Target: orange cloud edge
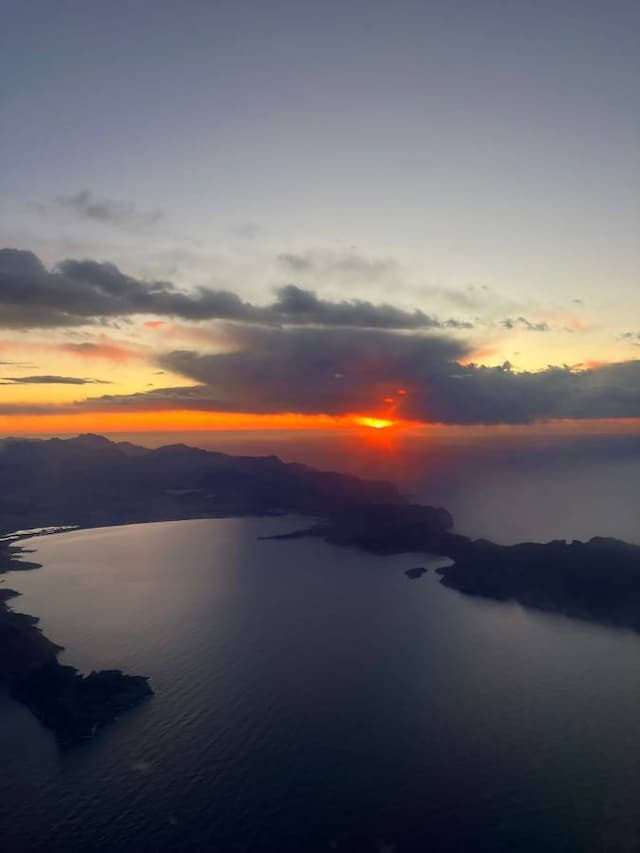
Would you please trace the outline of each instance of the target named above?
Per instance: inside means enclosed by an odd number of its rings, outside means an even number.
[[[342,430],[357,427],[376,428],[420,426],[409,421],[391,420],[374,416],[355,414],[333,416],[318,414],[311,415],[292,413],[264,414],[186,411],[180,410],[165,410],[144,412],[114,412],[37,413],[0,415],[0,432],[5,434],[81,432],[85,431],[100,432],[200,431],[285,430],[298,431],[319,430],[323,431]]]

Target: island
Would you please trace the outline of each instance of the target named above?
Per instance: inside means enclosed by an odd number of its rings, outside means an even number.
[[[423,567],[416,567],[405,570],[405,574],[409,579],[413,580],[421,578],[428,570]]]

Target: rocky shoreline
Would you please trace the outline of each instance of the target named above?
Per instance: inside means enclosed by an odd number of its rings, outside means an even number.
[[[8,687],[11,697],[27,706],[38,720],[53,732],[60,747],[67,748],[89,739],[123,712],[138,705],[154,694],[146,677],[127,675],[118,670],[106,670],[83,676],[73,667],[59,664],[57,657],[63,648],[49,640],[40,630],[37,617],[12,611],[7,603],[20,594],[3,586],[0,590],[0,684]],[[40,564],[19,560],[20,554],[25,553],[21,547],[1,542],[0,547],[0,572],[38,568]]]
[[[525,607],[565,615],[571,618],[640,632],[640,546],[608,537],[595,537],[585,542],[557,540],[546,543],[523,543],[511,546],[503,546],[484,540],[475,540],[464,553],[458,553],[452,565],[438,569],[442,584],[467,595],[480,596],[500,601],[514,601]]]

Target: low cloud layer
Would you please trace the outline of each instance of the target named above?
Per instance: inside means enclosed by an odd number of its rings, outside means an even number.
[[[14,377],[0,377],[0,384],[11,385],[77,385],[100,384],[112,384],[107,380],[51,375],[32,375],[34,376]]]
[[[243,300],[234,292],[201,287],[192,292],[182,291],[170,282],[147,282],[125,275],[115,265],[88,260],[65,260],[49,272],[32,252],[4,248],[0,253],[0,326],[11,328],[69,327],[88,324],[102,318],[122,318],[137,315],[165,316],[194,321],[207,320],[231,320],[248,323],[340,326],[393,329],[469,328],[471,323],[452,319],[442,321],[419,310],[408,311],[385,304],[374,304],[364,300],[336,301],[322,299],[311,291],[290,284],[277,290],[275,301],[265,306],[257,306]]]

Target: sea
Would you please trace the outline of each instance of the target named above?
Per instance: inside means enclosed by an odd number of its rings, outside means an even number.
[[[4,575],[4,584],[22,593],[13,608],[39,616],[45,635],[66,648],[60,659],[86,672],[109,667],[150,676],[155,696],[78,748],[59,752],[52,736],[23,706],[0,696],[0,850],[4,851],[198,851],[432,853],[443,851],[543,851],[640,851],[640,635],[460,594],[440,585],[436,569],[447,561],[421,554],[380,557],[310,539],[270,540],[262,537],[298,528],[304,519],[283,517],[181,521],[68,532],[26,540],[41,569]],[[497,455],[458,454],[444,466],[408,464],[404,488],[452,508],[459,531],[504,542],[613,535],[639,542],[639,457],[633,452],[554,453],[517,449]],[[409,580],[404,571],[420,565],[430,570],[420,580]]]

